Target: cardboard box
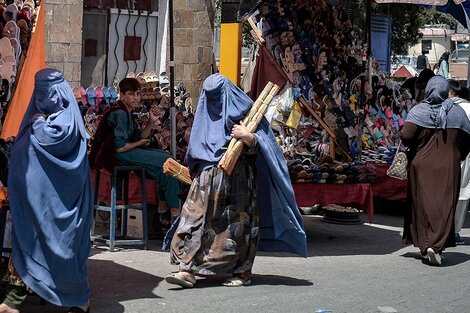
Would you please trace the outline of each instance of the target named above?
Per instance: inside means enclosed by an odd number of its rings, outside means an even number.
[[[142,212],[141,210],[133,209],[129,209],[127,213],[127,236],[130,237],[135,238],[139,238],[137,239],[143,238],[143,229],[142,216]]]

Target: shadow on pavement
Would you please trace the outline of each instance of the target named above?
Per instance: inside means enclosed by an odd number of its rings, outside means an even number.
[[[156,276],[122,265],[116,263],[112,261],[104,260],[88,259],[88,276],[94,278],[91,286],[91,312],[110,313],[121,313],[125,312],[125,308],[119,302],[138,299],[148,299],[161,298],[152,292],[163,279],[162,277]],[[21,310],[22,313],[64,313],[68,310],[63,307],[59,307],[49,304],[41,305],[39,297],[35,296],[29,296]]]
[[[329,256],[362,255],[381,255],[395,252],[403,248],[401,241],[401,234],[403,218],[399,216],[376,215],[372,224],[368,223],[366,215],[361,216],[364,224],[350,225],[326,223],[322,221],[322,217],[317,215],[303,215],[305,230],[307,235],[308,253],[308,257]],[[259,252],[258,255],[282,257],[283,256],[293,256],[292,254]]]
[[[112,261],[106,260],[89,259],[88,267],[89,271],[89,276],[94,278],[91,292],[94,299],[99,299],[99,303],[92,302],[92,308],[94,312],[104,312],[117,313],[124,312],[124,308],[119,302],[137,299],[145,299],[160,298],[152,292],[164,278],[149,274],[145,272],[139,271],[130,267],[118,264]]]
[[[438,267],[449,267],[458,265],[466,262],[470,260],[470,255],[469,255],[465,253],[444,251],[442,255],[442,264]],[[425,264],[429,265],[429,261],[421,256],[419,252],[408,252],[402,255],[403,257],[412,258],[419,260],[424,264]]]
[[[307,280],[290,277],[278,275],[253,275],[252,281],[252,285],[270,285],[277,286],[281,285],[288,286],[312,286],[314,282]]]
[[[252,283],[247,286],[242,287],[244,288],[248,288],[251,286],[311,286],[314,284],[308,280],[301,279],[290,277],[278,275],[258,275],[254,274],[251,279]],[[208,288],[215,287],[220,288],[221,284],[225,279],[222,277],[210,277],[206,278],[197,278],[197,282],[193,288]],[[173,291],[184,290],[180,287],[176,286],[168,289]]]

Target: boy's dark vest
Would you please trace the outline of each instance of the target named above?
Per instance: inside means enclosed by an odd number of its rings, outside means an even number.
[[[120,101],[118,101],[115,106],[110,107],[103,115],[100,121],[92,141],[89,157],[90,166],[98,170],[100,169],[104,169],[112,173],[116,163],[116,153],[114,143],[114,129],[107,121],[110,114],[111,113],[117,110],[122,110],[127,112],[125,105]]]

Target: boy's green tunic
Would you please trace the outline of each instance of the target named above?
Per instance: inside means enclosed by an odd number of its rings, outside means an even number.
[[[146,177],[157,180],[158,184],[158,200],[167,201],[170,207],[180,207],[180,201],[178,197],[179,191],[179,184],[176,179],[163,173],[163,164],[170,156],[168,153],[157,149],[147,148],[142,148],[138,147],[128,151],[116,154],[117,163],[121,165],[137,165],[144,166],[146,170]],[[114,143],[115,149],[123,147],[127,143],[134,142],[141,139],[141,134],[137,124],[130,112],[126,112],[122,110],[115,110],[109,114],[107,121],[114,130]]]

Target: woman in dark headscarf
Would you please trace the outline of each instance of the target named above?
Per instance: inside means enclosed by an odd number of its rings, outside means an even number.
[[[460,176],[460,162],[466,158],[470,148],[470,123],[463,109],[448,99],[448,82],[441,76],[435,76],[429,80],[425,90],[426,96],[425,100],[412,108],[401,131],[401,137],[404,143],[409,149],[409,180],[408,199],[411,209],[405,218],[404,232],[403,237],[406,242],[412,243],[420,249],[422,255],[427,257],[432,265],[441,265],[441,253],[447,247],[455,246],[454,227],[454,213],[459,194]]]
[[[186,160],[191,171],[195,176],[186,201],[183,206],[179,223],[171,242],[171,262],[179,265],[179,272],[166,277],[167,282],[185,287],[192,287],[196,282],[195,275],[228,275],[233,276],[224,282],[224,286],[240,286],[249,284],[251,272],[257,248],[278,251],[291,251],[306,257],[306,238],[301,217],[297,207],[285,160],[267,121],[263,118],[255,133],[249,133],[241,121],[254,102],[245,93],[222,75],[214,74],[205,79],[197,108],[190,138]],[[245,148],[230,176],[226,175],[217,165],[232,137],[241,139],[245,143]],[[259,179],[264,182],[258,185]]]
[[[13,227],[12,266],[9,267],[9,291],[4,302],[0,307],[0,312],[17,312],[18,307],[27,296],[26,286],[48,302],[61,306],[74,307],[68,312],[89,312],[89,290],[86,263],[90,250],[90,232],[92,217],[92,200],[90,175],[87,157],[87,138],[79,108],[68,83],[60,72],[54,69],[44,69],[35,74],[35,86],[32,97],[11,151],[10,171],[8,179],[9,195]]]

